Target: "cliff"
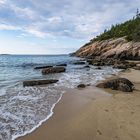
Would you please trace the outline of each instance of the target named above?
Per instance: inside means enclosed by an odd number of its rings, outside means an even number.
[[[112,58],[117,59],[134,60],[140,60],[140,42],[128,41],[124,38],[126,37],[120,37],[122,38],[112,39],[105,40],[99,41],[92,41],[86,44],[74,53],[72,54],[73,56],[89,58],[93,58],[100,57],[101,59]]]

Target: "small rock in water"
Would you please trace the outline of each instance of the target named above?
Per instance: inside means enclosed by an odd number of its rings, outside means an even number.
[[[68,65],[66,64],[59,64],[55,66],[62,66],[66,67]]]
[[[86,63],[83,61],[77,61],[79,62],[75,62],[72,64],[77,65],[84,65]]]
[[[33,68],[35,69],[39,69],[50,68],[54,66],[40,66],[38,67]]]
[[[33,86],[42,85],[55,83],[59,81],[60,80],[55,80],[51,79],[49,80],[34,80],[28,81],[24,81],[23,84],[24,88],[26,86]]]
[[[67,71],[66,70],[66,68],[64,67],[50,67],[52,68],[47,68],[42,70],[42,74],[44,75],[54,73],[59,73]]]
[[[91,66],[88,65],[84,66],[84,68],[91,68],[89,67]]]
[[[101,70],[102,68],[101,67],[97,67],[96,69]]]
[[[80,84],[76,87],[79,88],[85,88],[87,86],[84,84]]]
[[[106,81],[102,83],[100,83],[97,85],[96,86],[100,88],[111,88],[113,90],[119,90],[125,92],[132,92],[134,88],[134,87],[133,83],[128,80],[129,79],[123,78],[116,78],[118,79],[114,79]]]

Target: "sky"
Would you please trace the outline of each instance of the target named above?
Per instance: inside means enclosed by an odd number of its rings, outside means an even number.
[[[72,52],[76,50],[93,38],[104,31],[104,29],[109,29],[112,24],[120,23],[125,21],[131,18],[135,15],[136,11],[140,6],[140,0],[0,0],[0,54],[4,53],[5,54],[67,54]]]

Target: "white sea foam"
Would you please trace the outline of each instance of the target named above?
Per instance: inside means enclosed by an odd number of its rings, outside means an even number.
[[[26,131],[22,134],[18,135],[14,135],[12,136],[12,140],[15,140],[16,138],[24,136],[32,132],[38,128],[38,127],[42,125],[42,123],[48,120],[53,114],[54,113],[53,110],[55,106],[61,99],[64,92],[63,92],[60,97],[57,101],[57,102],[53,104],[50,110],[51,112],[44,120],[40,121],[38,125],[32,128],[31,130],[27,131]]]

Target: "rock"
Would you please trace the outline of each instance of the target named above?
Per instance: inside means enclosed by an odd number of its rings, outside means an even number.
[[[97,86],[97,87],[102,88],[111,88],[113,90],[119,90],[125,92],[132,92],[134,88],[134,87],[133,83],[128,80],[129,79],[123,78],[116,78],[118,79],[114,79],[106,81],[102,83],[99,83]]]
[[[87,64],[83,61],[78,61],[73,63],[75,65],[82,65]]]
[[[138,70],[140,70],[140,66],[135,66],[137,67],[133,67],[133,69]]]
[[[131,86],[128,85],[123,83],[120,83],[118,89],[119,90],[125,92],[132,92],[133,91],[131,87]]]
[[[47,68],[42,70],[42,74],[44,75],[52,73],[59,73],[67,71],[66,70],[66,68],[64,67],[49,67],[51,68]]]
[[[84,68],[91,68],[89,67],[91,66],[88,65],[84,66]]]
[[[28,81],[24,81],[23,84],[24,88],[26,86],[34,86],[41,85],[50,84],[58,82],[58,80],[54,80],[50,79],[51,80],[34,80]]]
[[[91,63],[95,66],[103,66],[104,64],[100,62],[95,62],[97,63]]]
[[[123,64],[117,64],[113,66],[113,68],[122,69],[127,69],[127,66]]]
[[[132,68],[136,66],[136,63],[132,62],[124,61],[120,61],[116,63],[115,63],[113,68],[124,69]]]
[[[103,68],[100,67],[96,67],[98,68],[94,68],[100,70]]]
[[[80,84],[76,87],[79,88],[85,88],[87,86],[84,84]]]
[[[33,68],[35,69],[39,69],[50,68],[54,66],[40,66],[38,67]]]
[[[74,53],[73,52],[73,56],[84,57],[89,59],[90,58],[95,58],[99,56],[103,59],[106,60],[106,58],[111,58],[125,60],[140,60],[140,42],[131,41],[129,42],[124,38],[126,37],[120,37],[122,38],[111,39],[100,41],[95,41],[89,42],[87,43]]]
[[[62,66],[66,67],[68,65],[66,64],[59,64],[55,66]]]

